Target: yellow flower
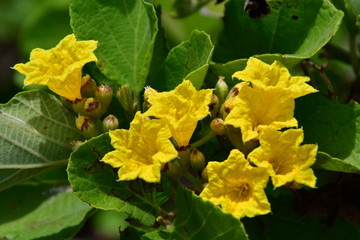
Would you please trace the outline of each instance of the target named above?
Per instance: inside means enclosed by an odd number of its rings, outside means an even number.
[[[97,59],[93,52],[97,48],[98,42],[93,40],[87,41],[77,41],[74,34],[72,34],[67,36],[54,48],[47,50],[37,48],[33,50],[30,55],[30,61],[25,64],[16,64],[13,68],[26,76],[24,83],[25,86],[35,84],[48,86],[50,90],[72,101],[76,99],[82,99],[80,91],[82,84],[82,75],[81,68],[87,63],[93,61],[97,61]]]
[[[293,98],[297,98],[311,93],[317,92],[318,91],[309,85],[305,83],[311,79],[309,77],[301,76],[296,76],[292,77],[289,72],[287,68],[283,66],[279,61],[275,61],[270,65],[265,63],[258,59],[252,57],[248,59],[246,68],[242,71],[239,71],[233,74],[233,78],[250,82],[255,86],[263,86],[261,87],[272,86],[279,87],[283,89],[288,92]]]
[[[165,163],[169,162],[177,157],[177,151],[169,139],[171,137],[171,133],[169,129],[163,121],[159,119],[153,119],[151,120],[145,117],[139,112],[137,112],[130,126],[130,130],[120,129],[112,131],[109,134],[111,138],[111,145],[116,149],[106,154],[102,160],[115,168],[120,168],[118,172],[118,176],[120,180],[133,180],[137,178],[141,178],[147,182],[160,182],[161,174],[160,172]]]
[[[235,105],[233,109],[225,120],[225,124],[234,126],[236,128],[240,127],[242,135],[243,142],[258,138],[258,134],[264,126],[272,126],[278,129],[289,127],[297,126],[297,120],[293,117],[295,104],[294,99],[281,89],[277,87],[272,88],[268,88],[244,86],[238,94],[236,98]]]
[[[264,189],[266,187],[269,177],[265,168],[252,167],[241,152],[235,149],[231,151],[228,159],[223,162],[209,162],[206,170],[209,178],[209,182],[200,195],[203,199],[211,201],[214,205],[220,205],[224,211],[230,213],[237,218],[241,218],[245,216],[252,217],[269,213],[271,211],[269,202],[265,194]]]
[[[209,110],[208,106],[211,102],[212,90],[209,89],[197,91],[189,80],[185,80],[173,90],[168,92],[163,92],[159,93],[155,92],[150,95],[148,101],[151,106],[145,115],[163,119],[167,122],[171,130],[172,136],[176,141],[179,147],[188,145],[191,137],[196,127],[198,121],[209,115]]]
[[[251,152],[248,157],[250,161],[260,167],[266,168],[272,180],[274,186],[278,187],[292,181],[312,187],[315,187],[316,182],[316,178],[310,166],[313,165],[316,159],[317,146],[313,144],[308,144],[300,146],[303,140],[303,129],[290,129],[282,132],[269,127],[263,129],[259,138],[260,142],[260,146]]]

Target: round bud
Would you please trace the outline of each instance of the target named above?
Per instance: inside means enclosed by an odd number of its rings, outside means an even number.
[[[95,124],[91,118],[84,116],[80,116],[82,115],[78,116],[75,123],[78,130],[80,130],[83,135],[86,139],[99,135],[99,132]]]
[[[204,168],[206,164],[205,157],[203,153],[196,149],[193,149],[190,154],[190,164],[193,170],[197,172],[201,172]]]
[[[93,98],[87,98],[85,101],[83,106],[85,111],[85,115],[92,118],[97,119],[101,117],[102,113],[102,107],[100,103],[97,99]]]
[[[103,131],[105,132],[119,128],[119,122],[117,118],[113,115],[109,114],[111,115],[106,116],[103,121]]]
[[[225,135],[226,133],[226,127],[224,123],[223,119],[219,118],[216,118],[211,121],[210,126],[213,132],[217,135]]]

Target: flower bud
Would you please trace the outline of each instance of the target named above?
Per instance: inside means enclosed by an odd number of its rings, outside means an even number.
[[[219,101],[218,97],[214,94],[212,94],[211,101],[209,105],[209,108],[211,117],[216,117],[219,109]]]
[[[70,142],[72,149],[72,151],[74,151],[84,143],[83,141],[73,141],[71,142]]]
[[[126,85],[122,85],[118,90],[116,94],[119,101],[123,109],[127,116],[129,121],[130,121],[133,119],[138,108],[139,103],[138,102],[136,97],[132,92],[128,84],[124,84]]]
[[[101,117],[102,113],[102,107],[100,103],[97,99],[93,98],[87,98],[85,101],[83,106],[85,111],[85,115],[94,119],[97,119]]]
[[[119,122],[117,118],[113,115],[109,114],[111,115],[106,116],[103,121],[103,131],[105,132],[116,129],[119,127]]]
[[[194,171],[199,172],[201,172],[204,168],[206,164],[205,157],[203,153],[196,149],[194,149],[191,151],[190,158],[190,165]]]
[[[223,119],[219,118],[216,118],[211,121],[210,126],[213,132],[217,135],[225,135],[226,133],[226,125],[225,127]]]
[[[111,87],[105,84],[102,84],[96,88],[95,94],[95,98],[100,102],[102,110],[102,113],[105,113],[107,110],[111,102],[113,94],[113,91]]]
[[[220,105],[223,104],[229,91],[228,87],[225,81],[224,82],[224,77],[220,76],[218,82],[216,84],[215,88],[215,92],[214,92],[217,96],[219,100],[219,103]]]
[[[144,96],[143,94],[144,102],[145,103],[147,108],[150,108],[151,104],[148,101],[150,95],[154,93],[157,93],[157,91],[149,86],[147,86],[146,88],[145,86]]]
[[[81,95],[83,98],[94,97],[95,95],[95,90],[97,86],[95,81],[88,75],[85,75],[82,79],[83,84],[81,88]]]
[[[76,120],[76,126],[78,130],[80,130],[83,135],[86,139],[99,135],[99,132],[95,124],[91,118],[85,116],[81,116],[81,114]]]
[[[223,105],[222,111],[222,115],[225,120],[227,116],[230,112],[231,112],[235,105],[235,102],[236,98],[234,97],[227,99]]]

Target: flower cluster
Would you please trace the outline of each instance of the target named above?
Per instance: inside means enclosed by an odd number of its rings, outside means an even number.
[[[269,213],[271,209],[264,190],[270,179],[275,188],[286,185],[306,185],[314,188],[317,180],[311,168],[315,161],[318,146],[311,144],[302,145],[304,134],[294,117],[295,99],[317,91],[308,84],[309,78],[301,76],[291,76],[287,68],[277,61],[270,65],[255,58],[249,58],[246,69],[233,74],[233,78],[241,81],[229,91],[225,82],[220,78],[214,92],[210,89],[196,90],[190,80],[184,80],[175,89],[168,92],[158,92],[148,86],[145,91],[143,113],[140,112],[137,96],[125,85],[121,86],[116,94],[130,122],[130,129],[118,129],[119,123],[115,116],[110,115],[105,118],[103,124],[103,133],[112,130],[109,134],[114,150],[107,153],[101,160],[118,169],[118,178],[122,181],[140,178],[147,182],[154,183],[160,182],[162,172],[166,172],[168,177],[176,182],[183,177],[194,184],[190,187],[194,188],[204,200],[209,200],[237,218],[248,217]],[[96,122],[106,112],[113,97],[113,90],[106,85],[97,86],[96,82],[87,75],[82,76],[82,68],[86,63],[98,60],[93,52],[97,46],[97,41],[76,41],[74,34],[66,36],[55,48],[49,50],[37,49],[33,50],[28,63],[15,65],[14,69],[26,75],[25,85],[35,84],[46,85],[54,92],[61,96],[64,104],[79,114],[75,124],[87,139],[100,134]],[[206,161],[205,155],[196,148],[217,135],[226,136],[218,139],[229,139],[234,147],[225,161]],[[207,116],[214,118],[210,125],[213,131],[196,142],[190,143],[199,122]]]
[[[275,188],[293,182],[315,188],[316,178],[310,166],[316,161],[317,146],[312,144],[300,145],[303,140],[303,129],[295,129],[298,123],[294,117],[295,103],[294,99],[317,91],[306,83],[310,78],[300,76],[292,77],[284,66],[276,60],[271,66],[255,58],[250,58],[245,69],[232,75],[242,82],[236,85],[229,95],[224,105],[225,117],[224,124],[231,127],[229,131],[233,134],[237,134],[240,138],[229,138],[233,141],[241,141],[241,143],[233,144],[248,155],[246,161],[244,155],[236,150],[232,151],[228,159],[219,163],[208,163],[207,170],[209,178],[209,183],[200,195],[205,199],[212,201],[215,205],[221,205],[223,210],[232,214],[238,218],[249,217],[270,212],[270,206],[264,193],[269,175]],[[249,162],[257,166],[258,167],[250,167]],[[260,170],[264,173],[259,174]]]

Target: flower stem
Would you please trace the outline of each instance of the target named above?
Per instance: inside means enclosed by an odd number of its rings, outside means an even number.
[[[216,136],[216,134],[212,131],[209,132],[209,133],[194,143],[190,144],[190,148],[192,149],[197,148],[202,145],[204,144]]]

